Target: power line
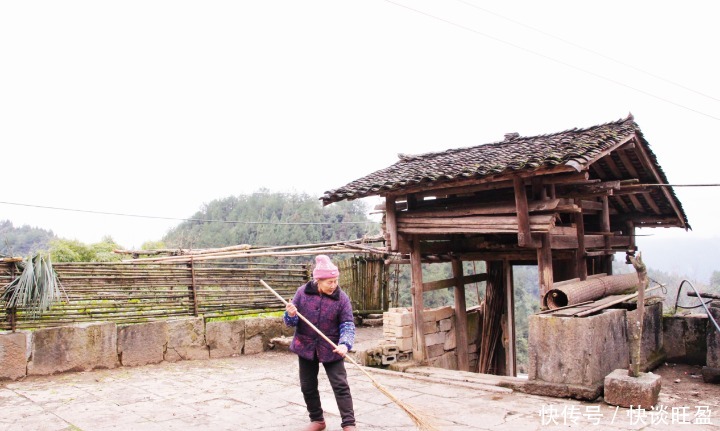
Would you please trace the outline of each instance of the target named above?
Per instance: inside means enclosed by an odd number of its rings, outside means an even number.
[[[589,48],[583,46],[571,41],[538,28],[513,19],[477,5],[465,0],[455,0],[461,3],[495,16],[515,24],[557,40],[569,45],[593,54],[621,65],[632,69],[681,88],[712,100],[716,101],[720,101],[720,99],[689,87],[664,77],[625,62]]]
[[[495,41],[565,66],[596,77],[656,99],[715,120],[720,122],[720,117],[715,116],[684,105],[635,87],[597,73],[566,62],[561,60],[535,51],[477,30],[431,14],[396,2],[391,0],[384,0],[387,2],[454,26],[477,34]]]
[[[129,217],[155,219],[202,222],[207,223],[211,222],[231,224],[266,225],[326,225],[349,224],[361,224],[374,223],[372,220],[352,222],[353,221],[335,222],[266,222],[260,221],[256,222],[250,221],[238,221],[211,219],[181,218],[133,214],[109,212],[67,208],[30,204],[0,201],[1,204],[37,208],[55,210],[75,212]]]

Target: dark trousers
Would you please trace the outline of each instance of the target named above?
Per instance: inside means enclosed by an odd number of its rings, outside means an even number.
[[[341,426],[355,425],[355,422],[352,398],[347,378],[347,373],[344,364],[344,360],[340,360],[323,364],[334,394],[342,420]],[[323,410],[321,406],[320,395],[318,389],[319,360],[309,360],[299,357],[299,372],[301,388],[311,421],[320,421],[324,420]]]

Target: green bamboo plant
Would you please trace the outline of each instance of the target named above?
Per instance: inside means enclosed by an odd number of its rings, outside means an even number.
[[[5,309],[21,309],[28,313],[33,319],[40,317],[43,313],[51,308],[54,303],[60,301],[64,295],[67,300],[65,292],[52,266],[50,258],[37,253],[35,256],[29,257],[17,266],[23,271],[19,276],[3,287],[0,296],[0,301],[5,302]]]

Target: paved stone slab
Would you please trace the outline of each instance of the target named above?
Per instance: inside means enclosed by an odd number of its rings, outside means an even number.
[[[299,388],[297,358],[293,353],[267,351],[259,354],[207,360],[170,362],[136,367],[68,373],[50,376],[31,376],[19,381],[0,381],[0,430],[99,431],[121,430],[142,431],[191,430],[292,430],[306,423],[308,418]],[[517,392],[496,392],[466,386],[468,382],[443,381],[443,369],[432,380],[419,380],[397,373],[369,371],[376,381],[405,403],[414,407],[433,419],[441,431],[489,430],[496,431],[539,431],[573,428],[652,431],[683,429],[718,431],[720,427],[720,387],[717,396],[690,400],[677,398],[661,391],[658,404],[667,407],[667,424],[654,424],[640,424],[629,409],[610,406],[604,403],[551,398]],[[347,363],[359,431],[417,431],[411,420],[395,403],[380,392],[361,370]],[[331,388],[321,367],[321,396],[330,431],[339,430],[340,421]],[[670,424],[669,409],[687,407],[689,425]],[[695,405],[706,405],[711,411],[710,424],[697,423]]]

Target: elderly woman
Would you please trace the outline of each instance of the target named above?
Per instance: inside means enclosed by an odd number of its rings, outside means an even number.
[[[326,428],[318,387],[319,364],[322,363],[334,393],[342,421],[342,431],[356,430],[353,403],[343,359],[353,345],[355,334],[355,329],[351,302],[347,294],[338,287],[339,270],[325,254],[317,256],[312,280],[299,287],[292,300],[286,307],[284,318],[286,325],[296,327],[290,350],[298,355],[300,384],[311,422],[302,430],[307,431],[320,431]],[[337,345],[336,350],[307,324],[297,316],[298,311]]]

